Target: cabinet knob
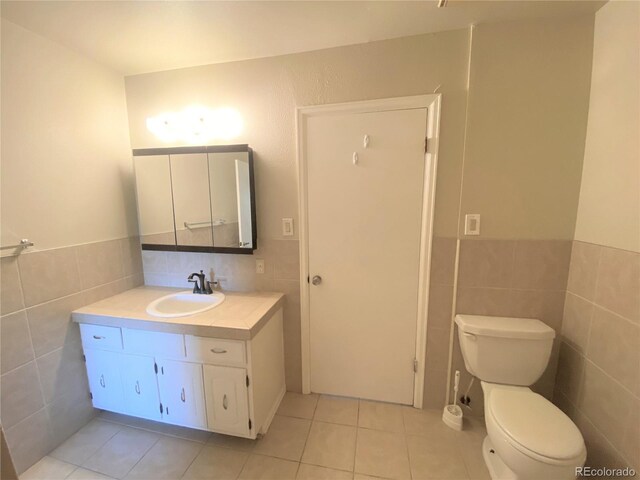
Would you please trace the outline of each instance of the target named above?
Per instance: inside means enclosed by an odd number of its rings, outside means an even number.
[[[139,381],[136,381],[135,390],[138,395],[142,394],[141,393],[140,387],[139,385]]]
[[[106,388],[106,384],[104,379],[104,375],[101,375],[100,380],[100,385],[104,388]]]
[[[316,286],[321,284],[322,282],[322,277],[318,275],[314,275],[312,279],[312,284]]]

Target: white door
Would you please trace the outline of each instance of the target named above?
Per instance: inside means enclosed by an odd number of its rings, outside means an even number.
[[[92,401],[94,407],[106,410],[120,412],[124,411],[123,389],[122,385],[121,374],[120,354],[101,350],[85,349],[84,353],[86,361],[87,372]]]
[[[163,421],[170,423],[198,428],[206,428],[206,422],[203,387],[202,365],[190,363],[160,359],[155,359],[159,369],[157,374],[159,390],[163,411]]]
[[[250,434],[248,408],[248,394],[246,382],[246,370],[239,368],[204,365],[204,375],[207,415],[209,429],[219,432],[237,434],[246,436]]]
[[[121,354],[122,368],[121,373],[124,393],[125,407],[126,413],[135,416],[156,420],[161,420],[162,416],[160,410],[160,402],[157,379],[155,369],[155,362],[153,357]]]
[[[415,355],[425,156],[427,108],[364,113],[338,113],[308,117],[305,127],[307,171],[309,274],[318,284],[310,285],[310,385],[313,392],[371,399],[406,404],[413,404],[414,373],[413,364]],[[365,149],[365,134],[369,140]]]

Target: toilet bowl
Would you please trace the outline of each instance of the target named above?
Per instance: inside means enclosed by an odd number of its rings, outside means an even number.
[[[481,380],[485,405],[485,420],[488,434],[483,443],[483,457],[493,479],[528,480],[554,479],[561,480],[575,479],[577,467],[581,467],[586,459],[586,448],[580,431],[568,417],[548,400],[527,388],[540,378],[549,361],[555,331],[539,320],[533,319],[468,315],[457,315],[455,320],[458,327],[458,337],[466,368],[470,373]]]
[[[545,398],[526,387],[510,386],[481,382],[485,398],[485,418],[489,441],[484,444],[483,454],[493,478],[516,479],[573,479],[576,475],[576,468],[582,466],[586,459],[586,448],[581,434],[575,425],[564,413]]]

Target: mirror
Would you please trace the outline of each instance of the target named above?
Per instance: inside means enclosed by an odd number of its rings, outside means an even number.
[[[226,253],[251,253],[257,248],[253,166],[252,150],[246,145],[188,147],[134,150],[140,232],[143,249],[211,252]]]
[[[209,179],[211,206],[211,214],[213,229],[214,246],[252,248],[252,231],[250,181],[248,152],[223,152],[209,154]]]
[[[170,156],[170,160],[173,190],[173,198],[177,245],[190,246],[205,246],[210,247],[214,246],[211,223],[211,214],[209,190],[209,172],[206,153],[199,154],[179,154]]]
[[[175,231],[171,188],[171,175],[169,159],[169,155],[153,155],[136,157],[134,163],[136,182],[136,188],[138,212],[139,232],[142,244],[155,245],[176,245]]]

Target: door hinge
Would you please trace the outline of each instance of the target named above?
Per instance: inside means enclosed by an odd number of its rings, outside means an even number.
[[[252,422],[250,418],[248,422],[249,430],[251,430],[252,426]]]
[[[429,152],[428,151],[428,137],[425,137],[425,153]]]
[[[92,392],[89,392],[89,395],[90,399],[94,399],[93,398]]]
[[[418,371],[418,360],[414,358],[413,363],[413,370],[416,374]]]
[[[86,357],[83,353],[82,358],[85,363],[86,363]]]
[[[307,276],[307,283],[310,283],[310,276]]]
[[[158,372],[158,368],[157,363],[154,362],[154,370],[157,375]]]
[[[163,414],[164,412],[162,403],[160,403],[160,413]]]
[[[248,374],[246,377],[246,385],[248,388],[250,383],[249,379]]]

